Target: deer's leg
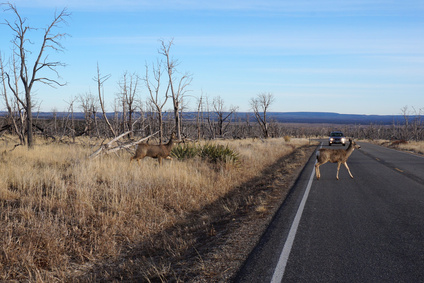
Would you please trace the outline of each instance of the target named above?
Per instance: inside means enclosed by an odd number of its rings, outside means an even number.
[[[352,179],[354,178],[350,171],[349,166],[348,168],[347,162],[345,162],[343,163],[346,168],[347,169],[349,174]]]
[[[158,157],[158,161],[160,166],[162,165],[162,157]]]
[[[315,164],[315,171],[317,180],[321,179],[320,178],[320,173],[319,166],[322,165],[322,164],[318,162],[318,163]]]
[[[326,161],[318,161],[315,165],[316,174],[317,180],[319,180],[321,175],[320,176],[320,171],[319,167],[324,164],[328,162],[328,160]]]
[[[339,171],[341,164],[341,162],[338,162],[337,170],[336,179],[339,180]]]

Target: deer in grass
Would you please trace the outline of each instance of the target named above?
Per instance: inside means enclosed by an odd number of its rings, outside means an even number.
[[[133,160],[137,160],[137,161],[140,166],[140,159],[142,159],[147,156],[149,157],[158,159],[159,165],[162,165],[162,160],[165,159],[172,159],[170,156],[171,151],[176,139],[176,137],[174,133],[172,133],[171,137],[167,144],[161,145],[151,145],[144,143],[139,144],[137,147],[135,155],[130,159],[130,165]]]
[[[339,180],[339,170],[342,163],[345,166],[351,178],[353,177],[347,164],[347,160],[355,149],[359,149],[360,145],[356,144],[352,139],[349,139],[350,143],[349,147],[345,150],[343,149],[320,149],[317,158],[317,162],[315,165],[316,177],[318,181],[321,177],[319,167],[327,162],[338,163],[337,170],[336,179]]]

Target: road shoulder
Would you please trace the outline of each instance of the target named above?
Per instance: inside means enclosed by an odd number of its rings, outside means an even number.
[[[315,155],[316,147],[311,153],[307,162],[299,173],[297,178],[292,185],[290,190],[278,208],[270,221],[270,223],[265,230],[260,239],[241,268],[235,279],[235,282],[270,282],[278,262],[281,252],[276,253],[275,250],[282,251],[298,208],[307,187],[315,161]]]

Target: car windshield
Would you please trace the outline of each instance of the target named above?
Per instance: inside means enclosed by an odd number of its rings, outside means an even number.
[[[344,135],[341,133],[331,133],[330,136],[335,137],[341,137]]]

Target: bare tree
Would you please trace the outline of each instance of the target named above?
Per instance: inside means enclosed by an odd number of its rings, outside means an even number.
[[[216,137],[216,131],[214,123],[214,117],[212,117],[213,112],[212,111],[211,112],[209,99],[206,95],[206,111],[207,115],[206,119],[208,126],[209,131],[210,133],[210,137],[213,139],[217,138]]]
[[[236,112],[238,108],[233,106],[231,106],[229,110],[227,110],[224,104],[224,100],[219,96],[218,96],[213,99],[213,105],[214,111],[217,116],[217,125],[218,129],[217,130],[220,137],[224,136],[227,129],[230,124],[230,119],[232,115]]]
[[[412,129],[412,133],[413,137],[416,141],[418,141],[422,139],[423,130],[422,115],[424,111],[424,109],[418,109],[418,110],[414,107],[412,107],[414,112],[414,117],[411,125]]]
[[[136,95],[138,91],[138,86],[140,79],[135,73],[130,74],[126,71],[123,75],[121,79],[118,84],[120,89],[119,98],[118,96],[119,103],[122,108],[122,132],[130,131],[129,137],[131,138],[133,135],[133,122],[134,116],[136,109]]]
[[[28,55],[31,54],[27,46],[32,43],[27,33],[36,29],[26,25],[26,19],[21,17],[15,5],[6,2],[6,11],[11,11],[16,15],[16,20],[12,23],[6,20],[6,24],[12,30],[15,35],[12,42],[14,46],[14,51],[19,61],[19,79],[22,83],[26,99],[22,100],[16,90],[12,85],[10,77],[7,72],[8,84],[10,89],[24,109],[26,113],[27,144],[30,149],[33,145],[32,112],[33,105],[31,92],[35,82],[39,82],[52,87],[61,86],[65,85],[57,80],[38,75],[43,71],[48,70],[52,71],[59,77],[56,67],[65,66],[64,63],[57,61],[49,61],[48,50],[58,52],[65,50],[60,41],[68,35],[65,33],[53,32],[53,30],[63,24],[70,15],[65,8],[58,14],[56,14],[50,24],[44,29],[43,38],[40,45],[38,53],[35,54],[35,60],[30,67]]]
[[[74,109],[74,105],[78,98],[72,97],[69,103],[68,101],[67,104],[69,105],[68,110],[68,114],[66,118],[64,119],[64,123],[63,132],[62,136],[65,135],[66,129],[68,129],[70,130],[70,134],[72,138],[73,143],[75,143],[75,139],[76,133],[75,128]],[[69,122],[70,119],[70,125],[68,124]]]
[[[119,129],[119,107],[121,107],[122,128],[122,132],[126,132],[128,130],[127,117],[127,105],[126,101],[127,89],[127,82],[126,73],[124,73],[123,78],[118,83],[120,90],[120,91],[117,95],[115,102],[114,108],[115,116],[115,128]]]
[[[408,106],[405,106],[400,109],[404,118],[404,123],[401,136],[403,140],[408,140],[412,139],[416,140],[420,140],[421,134],[423,130],[422,129],[422,117],[423,109],[418,109],[418,111],[415,107],[411,107],[412,109],[413,110],[409,110]]]
[[[167,88],[163,97],[160,96],[160,90],[161,80],[163,68],[163,61],[158,61],[156,65],[152,64],[153,81],[149,78],[149,68],[146,63],[146,72],[144,80],[150,96],[149,101],[155,110],[157,114],[158,121],[159,127],[159,134],[160,144],[163,140],[163,109],[169,97],[168,94],[170,85],[169,82]]]
[[[85,95],[80,95],[78,99],[79,104],[80,108],[84,113],[85,122],[85,126],[84,130],[76,135],[78,136],[82,135],[86,133],[89,136],[91,136],[93,128],[92,125],[93,123],[96,124],[96,116],[98,108],[98,104],[96,99],[94,95],[90,93],[86,93]]]
[[[275,99],[272,93],[261,93],[256,96],[258,97],[250,99],[250,104],[251,108],[254,113],[256,119],[262,130],[264,138],[268,138],[269,136],[269,125],[267,119],[267,110],[268,112],[270,106],[275,100]]]
[[[137,111],[139,118],[137,118],[137,120],[132,123],[132,125],[134,128],[134,134],[139,133],[141,133],[141,135],[146,135],[146,109],[146,103],[144,102],[139,98],[137,99],[136,99],[134,103],[135,103],[134,107],[135,111]],[[135,126],[138,124],[138,127]]]
[[[202,136],[203,117],[203,106],[204,108],[203,101],[203,92],[198,100],[197,109],[196,123],[197,127],[197,140],[200,140]]]
[[[131,132],[130,137],[134,136],[133,135],[134,127],[134,115],[136,111],[136,96],[138,92],[138,85],[140,80],[139,76],[135,74],[131,74],[130,76],[129,74],[129,81],[127,85],[126,96],[125,95],[127,106],[128,104],[128,128]]]
[[[402,139],[407,140],[409,139],[409,126],[410,112],[408,108],[408,106],[405,106],[401,108],[401,111],[404,118],[404,126],[402,132],[402,136],[401,134]]]
[[[105,108],[104,103],[104,90],[103,86],[104,82],[108,80],[111,76],[110,74],[103,76],[101,75],[100,71],[99,64],[97,64],[97,76],[92,79],[97,83],[99,101],[103,116],[104,119],[109,129],[112,136],[117,137],[116,133],[113,127],[109,121],[107,117]]]
[[[4,69],[3,59],[0,53],[0,80],[2,84],[2,92],[5,102],[6,107],[8,111],[8,117],[9,123],[11,123],[13,127],[14,132],[19,136],[20,144],[25,144],[24,125],[23,123],[24,119],[24,113],[20,110],[20,106],[16,99],[9,101],[8,93],[8,89],[6,81],[6,73]],[[17,77],[16,68],[14,68],[14,81],[18,83]],[[18,84],[14,84],[15,92],[19,94],[18,88]],[[11,64],[15,67],[17,65]]]
[[[176,77],[176,68],[178,64],[178,61],[171,58],[170,49],[173,43],[173,39],[167,43],[161,40],[161,48],[158,52],[166,57],[166,62],[169,80],[169,85],[171,93],[173,104],[173,108],[175,121],[175,125],[177,133],[177,138],[181,141],[181,120],[180,113],[181,105],[183,97],[187,91],[187,87],[191,84],[192,80],[192,75],[187,73],[180,77],[179,80]]]

